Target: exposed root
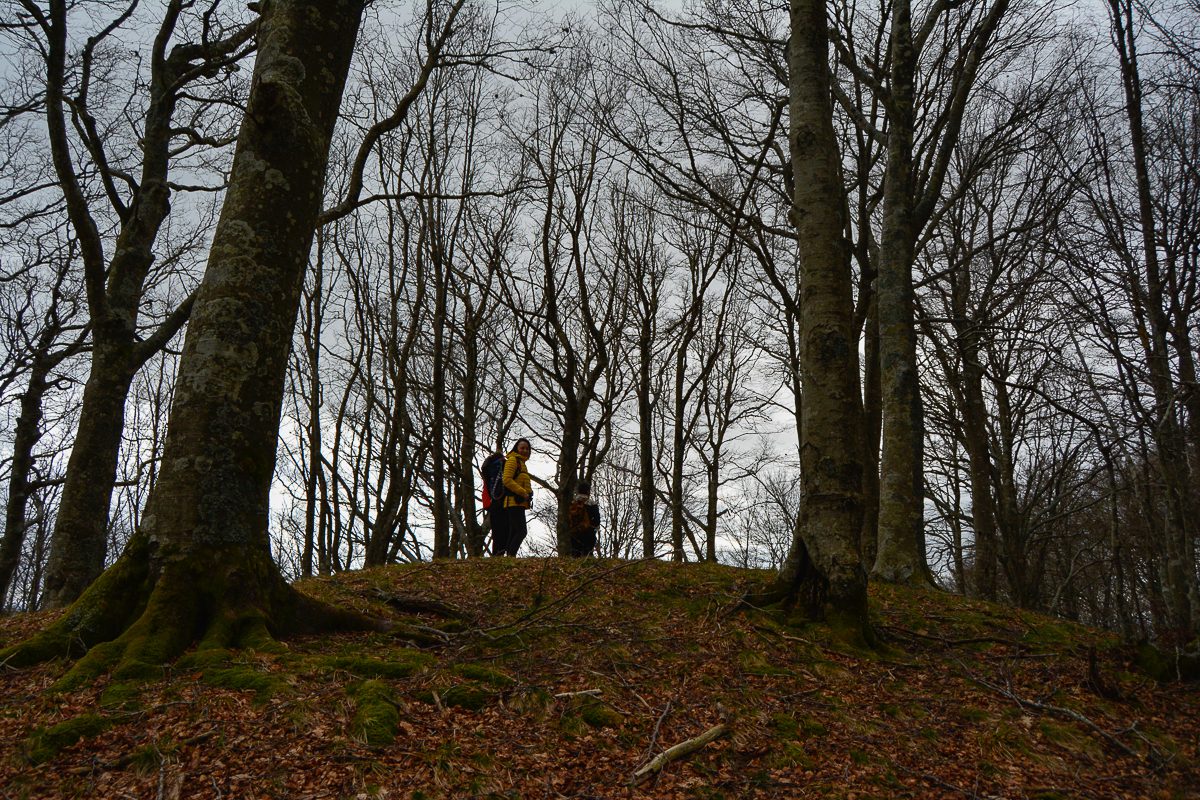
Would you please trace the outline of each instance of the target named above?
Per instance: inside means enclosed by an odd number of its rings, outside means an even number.
[[[475,618],[467,612],[447,603],[434,599],[408,595],[400,595],[387,592],[380,588],[376,587],[371,594],[376,598],[383,601],[396,610],[407,613],[428,613],[443,617],[472,623],[476,622]]]
[[[194,644],[203,650],[251,649],[267,652],[280,649],[279,639],[294,635],[338,631],[391,629],[389,623],[325,604],[296,591],[282,579],[268,555],[237,550],[216,551],[197,557],[154,558],[145,536],[135,536],[118,562],[101,576],[53,625],[26,641],[0,652],[0,662],[13,666],[25,666],[57,658],[81,657],[59,682],[58,688],[69,689],[84,685],[105,673],[126,681],[159,677],[163,668]]]

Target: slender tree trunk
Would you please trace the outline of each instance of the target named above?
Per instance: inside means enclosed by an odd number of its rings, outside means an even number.
[[[1169,323],[1167,318],[1146,147],[1133,4],[1131,0],[1108,0],[1114,45],[1117,49],[1126,101],[1126,111],[1135,171],[1145,270],[1145,286],[1131,286],[1135,293],[1144,295],[1144,309],[1149,322],[1147,363],[1155,404],[1152,433],[1167,496],[1165,591],[1172,628],[1184,639],[1200,628],[1200,586],[1197,581],[1194,549],[1200,526],[1188,472],[1185,438],[1174,409],[1175,395],[1167,342]]]
[[[436,287],[434,300],[435,306],[433,314],[433,373],[432,380],[434,413],[432,430],[433,536],[433,558],[454,558],[450,540],[449,505],[446,488],[446,383],[445,352],[445,330],[447,291],[446,266],[441,263],[440,256],[435,256],[434,261]]]
[[[28,526],[28,503],[31,492],[30,477],[34,462],[33,451],[41,437],[41,426],[44,396],[48,388],[48,365],[36,362],[31,370],[27,388],[20,398],[20,415],[15,426],[9,480],[4,532],[0,544],[0,609],[9,592],[12,578],[19,561]]]
[[[109,514],[124,426],[125,405],[133,375],[130,348],[126,342],[114,343],[98,335],[94,345],[91,373],[85,388],[77,431],[68,463],[65,482],[53,532],[42,600],[42,608],[61,608],[75,600],[103,571],[107,548]]]
[[[963,348],[963,405],[962,409],[964,436],[970,467],[972,511],[972,524],[975,540],[974,577],[974,594],[984,600],[997,600],[997,536],[996,513],[992,493],[992,466],[986,422],[986,410],[982,389],[983,373],[977,345],[968,340]],[[974,338],[975,334],[969,331],[966,336]]]
[[[319,506],[318,488],[319,476],[322,469],[322,433],[321,429],[322,389],[320,377],[321,346],[320,339],[323,326],[323,289],[324,261],[322,230],[318,229],[315,234],[317,242],[317,253],[312,296],[310,300],[310,330],[305,338],[310,374],[310,391],[308,399],[308,411],[309,417],[307,429],[308,459],[305,486],[305,535],[301,563],[301,576],[311,577],[313,572],[318,516],[324,512]]]
[[[684,391],[687,341],[681,344],[676,356],[673,390],[672,459],[670,494],[672,561],[681,562],[685,560],[684,547],[683,481],[685,446],[684,445]]]
[[[464,359],[463,404],[463,427],[459,460],[459,466],[464,479],[464,519],[466,527],[466,547],[468,556],[474,558],[484,557],[487,528],[478,521],[475,500],[475,460],[478,443],[475,433],[478,422],[478,382],[479,374],[478,317],[472,311],[465,325],[463,340]]]
[[[640,508],[642,534],[642,557],[648,559],[655,557],[655,492],[653,448],[653,412],[651,393],[651,350],[652,340],[651,319],[648,312],[642,324],[641,336],[639,340],[639,384],[638,388],[639,430]]]
[[[877,293],[872,292],[865,323],[864,352],[864,380],[863,384],[865,443],[863,487],[864,521],[860,544],[864,564],[874,564],[878,550],[879,531],[880,479],[880,441],[882,425],[882,403],[880,373],[880,358]]]
[[[878,548],[871,577],[898,583],[927,584],[923,529],[923,420],[916,362],[916,337],[912,275],[915,237],[912,149],[913,145],[915,58],[911,27],[911,12],[908,0],[895,0],[892,7],[891,74],[888,108],[888,157],[884,184],[883,221],[876,295],[879,331],[880,374],[882,406],[882,449]]]
[[[719,476],[721,452],[719,448],[711,452],[707,472],[707,500],[705,534],[706,543],[705,560],[711,563],[716,563],[717,559],[715,542],[717,533],[718,519],[718,502]]]

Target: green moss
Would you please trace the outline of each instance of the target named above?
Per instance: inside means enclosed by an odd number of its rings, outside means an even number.
[[[744,673],[752,675],[767,676],[788,676],[793,675],[791,671],[772,664],[760,652],[752,650],[743,650],[738,655],[739,665]]]
[[[126,710],[135,710],[138,705],[137,701],[141,694],[141,686],[133,683],[111,683],[101,692],[99,703],[101,707]]]
[[[799,738],[800,732],[800,726],[797,720],[791,714],[778,713],[774,713],[770,719],[769,727],[779,734],[782,738],[793,739]]]
[[[226,648],[210,646],[208,647],[201,647],[181,657],[177,662],[176,667],[184,671],[201,671],[226,666],[233,661],[234,653]]]
[[[773,747],[767,758],[767,765],[775,769],[813,769],[816,765],[814,759],[804,750],[803,746],[795,742],[784,742]]]
[[[1042,720],[1039,724],[1039,730],[1046,739],[1056,745],[1073,753],[1083,754],[1095,758],[1103,757],[1104,751],[1100,743],[1086,733],[1072,726],[1049,720]]]
[[[849,752],[849,755],[851,759],[855,764],[860,766],[871,763],[872,759],[870,755],[864,751],[852,748]]]
[[[41,764],[55,757],[59,752],[86,737],[98,735],[115,723],[110,719],[96,714],[85,714],[49,727],[36,729],[28,738],[26,742],[28,760],[34,764]]]
[[[543,689],[537,688],[528,688],[521,690],[516,690],[506,698],[506,706],[518,713],[542,717],[554,706],[555,701],[552,695]]]
[[[478,664],[458,664],[453,667],[453,672],[459,676],[480,682],[498,688],[506,688],[515,684],[515,679],[497,670]]]
[[[352,735],[371,746],[381,746],[391,743],[395,738],[400,719],[399,708],[394,694],[387,684],[379,680],[367,680],[350,688],[350,694],[355,704],[355,711],[351,724]]]
[[[179,744],[170,737],[164,737],[134,750],[129,759],[130,766],[138,772],[144,775],[148,775],[156,773],[164,762],[179,749]]]
[[[126,659],[112,672],[113,679],[121,681],[154,681],[162,679],[165,673],[165,665],[161,663],[153,663],[141,660]]]
[[[578,712],[580,717],[585,723],[593,728],[619,728],[624,722],[623,716],[604,702],[594,697],[587,697],[579,702]]]
[[[75,666],[54,684],[53,689],[57,691],[70,691],[92,684],[96,678],[111,671],[124,654],[124,646],[115,640],[97,645],[90,650],[85,659],[77,662]]]
[[[989,712],[983,709],[969,706],[964,706],[959,708],[958,713],[961,719],[971,722],[981,722],[991,718]]]
[[[418,672],[426,665],[434,660],[427,654],[412,651],[412,656],[405,654],[398,660],[383,660],[351,655],[320,657],[310,660],[310,664],[321,670],[341,670],[363,677],[400,679],[410,677]]]
[[[812,717],[805,717],[798,721],[799,730],[805,737],[819,737],[827,735],[828,731],[824,724]]]
[[[248,665],[236,665],[231,667],[205,670],[201,679],[207,685],[239,691],[254,691],[256,703],[262,703],[285,688],[285,684],[281,679],[261,672]]]
[[[479,710],[493,701],[495,693],[480,686],[469,684],[460,684],[449,688],[440,694],[440,698],[443,704],[472,710]]]

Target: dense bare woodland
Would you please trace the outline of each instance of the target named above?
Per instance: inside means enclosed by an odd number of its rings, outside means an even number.
[[[0,370],[5,518],[0,555],[0,592],[7,609],[70,605],[121,553],[178,541],[168,529],[226,547],[240,529],[291,578],[388,563],[486,554],[478,466],[487,453],[529,435],[543,460],[534,511],[549,535],[525,547],[542,555],[563,549],[566,505],[578,477],[591,478],[605,518],[598,555],[779,567],[785,595],[816,572],[814,609],[865,606],[866,579],[939,586],[1120,631],[1125,637],[1189,641],[1200,627],[1197,544],[1200,533],[1200,287],[1200,6],[1193,0],[1112,0],[1086,7],[1049,0],[898,0],[877,4],[703,0],[680,8],[614,0],[570,14],[471,0],[321,4],[353,21],[305,32],[290,0],[253,3],[5,0],[0,124]],[[302,42],[342,54],[349,68],[303,62]],[[218,385],[237,413],[204,405]],[[184,513],[186,483],[206,494]],[[272,588],[268,619],[290,601]],[[304,79],[330,80],[319,99]]]

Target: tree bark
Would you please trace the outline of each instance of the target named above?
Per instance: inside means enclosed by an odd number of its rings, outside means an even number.
[[[78,428],[74,439],[52,537],[42,602],[42,608],[62,608],[77,598],[103,570],[107,549],[109,512],[124,426],[125,405],[134,372],[128,342],[107,341],[97,332],[90,375],[84,391]]]
[[[1132,287],[1140,295],[1149,324],[1147,354],[1147,366],[1155,403],[1152,433],[1162,476],[1167,489],[1165,591],[1172,626],[1184,639],[1200,629],[1200,584],[1197,580],[1194,554],[1195,542],[1200,535],[1192,483],[1188,475],[1186,437],[1174,411],[1175,397],[1167,339],[1170,326],[1165,314],[1165,299],[1149,171],[1142,103],[1142,87],[1138,62],[1133,4],[1128,0],[1108,0],[1113,43],[1117,50],[1126,102],[1126,117],[1134,163],[1142,242],[1141,254],[1145,260],[1145,285]]]
[[[867,613],[866,575],[857,546],[862,523],[862,414],[859,382],[857,337],[854,328],[849,244],[845,237],[847,215],[839,167],[840,159],[833,125],[825,4],[820,0],[791,0],[792,33],[789,45],[790,105],[789,143],[794,175],[793,212],[801,260],[801,360],[803,367],[801,435],[802,493],[798,532],[778,583],[792,601],[802,600],[809,615],[842,623],[858,636],[871,637]]]
[[[117,674],[145,672],[174,657],[197,639],[212,647],[252,646],[291,632],[337,627],[371,627],[372,621],[316,603],[287,586],[271,559],[267,534],[269,497],[289,348],[321,198],[329,145],[363,8],[362,0],[274,0],[265,5],[251,91],[238,141],[230,183],[184,346],[159,479],[152,491],[142,523],[123,554],[50,629],[0,655],[13,666],[65,654],[80,643],[91,651],[73,670],[80,680],[116,667]]]
[[[12,578],[19,561],[28,525],[28,502],[32,489],[30,479],[34,461],[32,451],[41,437],[42,404],[48,385],[49,366],[40,360],[33,365],[26,390],[20,397],[20,414],[14,431],[12,463],[10,469],[4,532],[0,544],[0,609],[8,594]]]
[[[646,308],[639,340],[639,380],[638,384],[639,466],[640,501],[639,506],[642,531],[642,557],[648,559],[655,557],[655,533],[654,526],[655,494],[653,444],[653,410],[651,392],[651,353],[653,325],[650,309]]]
[[[233,59],[251,35],[252,26],[237,31],[225,40],[180,44],[166,51],[186,5],[180,0],[166,2],[150,60],[150,80],[144,122],[138,137],[143,163],[128,206],[108,193],[121,219],[120,230],[107,263],[103,242],[76,170],[65,112],[68,104],[75,119],[89,115],[83,97],[88,85],[69,104],[66,95],[66,68],[69,46],[67,2],[51,0],[47,17],[31,3],[25,4],[46,35],[46,124],[56,176],[64,194],[69,219],[79,241],[93,337],[91,370],[80,410],[79,430],[74,442],[52,540],[43,605],[58,608],[74,600],[102,570],[106,554],[108,517],[124,425],[124,407],[133,375],[148,358],[168,343],[186,320],[192,303],[186,300],[152,336],[143,338],[137,328],[146,282],[155,260],[155,242],[170,210],[171,189],[168,178],[174,136],[173,118],[180,96],[213,59]],[[104,180],[111,180],[107,164],[93,152],[93,165]],[[89,147],[102,150],[103,142],[93,135]]]
[[[883,218],[876,296],[878,321],[882,415],[882,457],[880,470],[878,540],[872,577],[895,583],[927,584],[923,529],[923,419],[916,361],[916,336],[912,271],[916,234],[913,162],[915,54],[911,26],[911,10],[908,0],[896,0],[893,6],[890,55],[891,59],[890,90],[888,101],[888,155],[884,185]]]

